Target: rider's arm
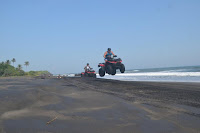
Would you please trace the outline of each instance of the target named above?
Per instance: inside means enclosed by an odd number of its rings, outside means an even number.
[[[104,54],[104,58],[106,58],[107,52],[107,50]]]
[[[116,55],[111,51],[114,57]]]

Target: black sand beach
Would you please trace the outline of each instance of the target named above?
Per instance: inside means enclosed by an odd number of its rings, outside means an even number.
[[[200,83],[189,83],[139,82],[132,82],[98,79],[88,78],[40,79],[22,77],[20,78],[0,78],[0,133],[80,133],[78,132],[85,133],[196,133],[200,132]]]

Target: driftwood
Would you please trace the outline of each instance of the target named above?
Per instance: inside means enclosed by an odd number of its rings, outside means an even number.
[[[57,117],[54,118],[46,123],[47,125],[51,123],[57,119]]]

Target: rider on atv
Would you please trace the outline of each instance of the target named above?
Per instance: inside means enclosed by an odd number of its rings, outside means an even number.
[[[121,58],[115,58],[118,56],[114,54],[111,50],[111,48],[108,48],[108,52],[107,50],[104,55],[105,61],[105,63],[99,63],[98,67],[100,67],[99,72],[99,74],[102,78],[105,74],[106,73],[107,73],[111,75],[115,75],[116,74],[116,70],[119,69],[121,73],[124,73],[125,71],[125,67],[123,63],[122,62]]]
[[[87,64],[84,68],[85,72],[86,72],[90,71],[91,67],[90,68],[89,63],[87,63]]]
[[[106,63],[108,59],[109,56],[110,58],[113,54],[114,57],[115,55],[111,50],[111,48],[107,48],[109,49],[104,53],[104,58]]]
[[[83,72],[81,73],[81,77],[92,77],[96,78],[96,74],[94,70],[92,70],[94,69],[90,67],[88,62],[87,64],[84,68],[85,72]]]

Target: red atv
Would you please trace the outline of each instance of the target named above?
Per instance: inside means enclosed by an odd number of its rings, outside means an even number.
[[[94,70],[91,68],[90,69],[86,71],[81,73],[81,77],[92,77],[96,78],[96,74]]]
[[[107,59],[106,63],[101,63],[97,66],[100,67],[99,72],[100,77],[106,76],[105,75],[105,73],[107,73],[111,75],[115,75],[116,74],[116,70],[119,69],[121,73],[124,73],[125,71],[125,67],[123,63],[122,65],[122,60],[120,58],[114,59],[116,58],[113,58],[118,56],[117,55],[113,56],[107,57]]]

